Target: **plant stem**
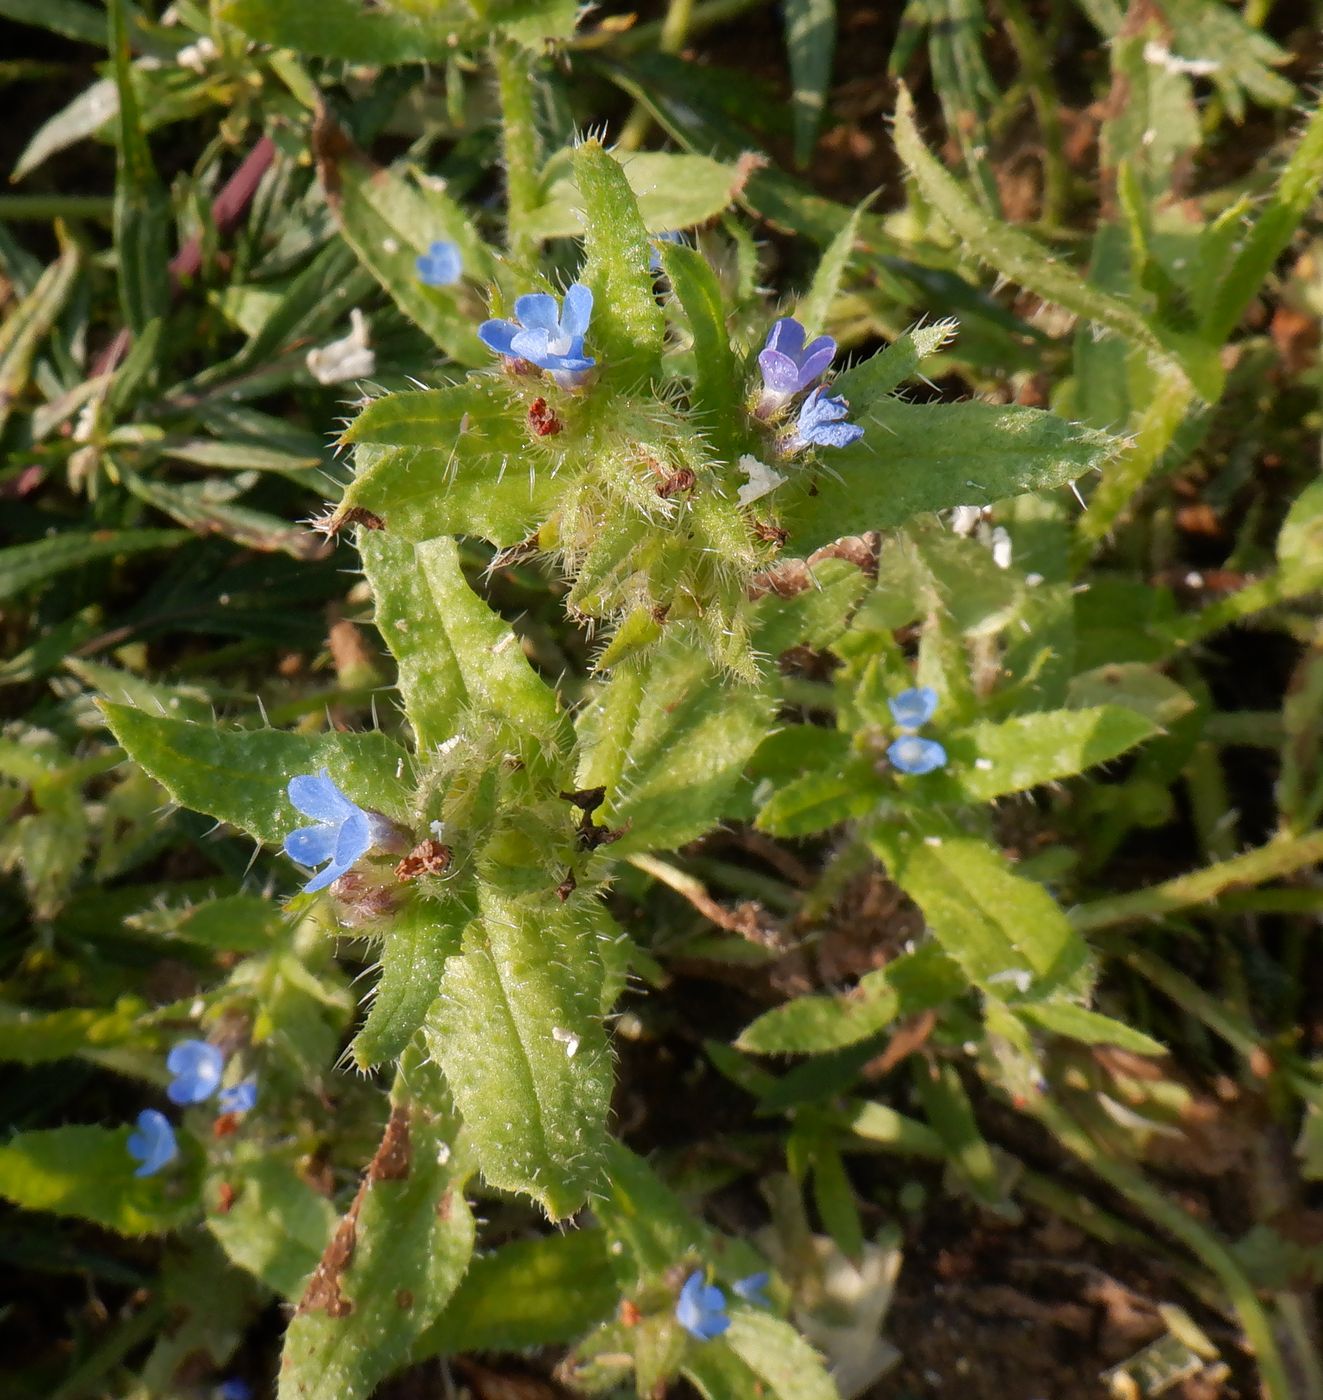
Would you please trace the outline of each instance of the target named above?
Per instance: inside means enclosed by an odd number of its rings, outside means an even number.
[[[535,250],[535,241],[528,234],[529,217],[541,202],[540,145],[533,100],[533,80],[528,59],[514,44],[502,42],[492,45],[492,61],[496,73],[502,117],[503,154],[506,171],[508,206],[508,248],[516,259],[529,258]]]
[[[694,0],[668,0],[667,11],[662,21],[657,39],[657,48],[662,54],[673,55],[679,53],[684,46],[689,33],[694,9]],[[639,149],[651,128],[652,118],[641,102],[636,104],[621,132],[617,145],[626,151]]]
[[[1102,899],[1074,908],[1069,917],[1082,933],[1113,927],[1213,901],[1225,891],[1246,886],[1256,886],[1293,873],[1323,861],[1323,830],[1315,830],[1300,836],[1281,836],[1261,847],[1146,889]]]

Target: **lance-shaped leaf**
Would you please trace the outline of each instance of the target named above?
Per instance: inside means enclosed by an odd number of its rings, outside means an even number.
[[[59,258],[45,269],[35,286],[16,306],[10,309],[0,327],[0,429],[4,428],[13,406],[27,384],[37,349],[54,324],[73,288],[81,261],[78,245],[71,242],[63,247]]]
[[[738,1305],[731,1308],[731,1325],[721,1340],[765,1384],[765,1391],[780,1400],[840,1400],[839,1393],[820,1356],[790,1323],[763,1311]]]
[[[651,247],[635,196],[620,165],[595,141],[587,141],[574,154],[574,172],[583,201],[586,260],[581,278],[595,296],[588,341],[604,383],[627,388],[656,372],[662,347],[664,316],[654,294],[652,274],[649,269]]]
[[[472,711],[504,720],[513,742],[527,748],[531,759],[555,736],[562,725],[556,694],[532,669],[512,628],[471,590],[462,572],[456,541],[442,537],[413,545],[387,531],[363,531],[359,542],[365,568],[376,599],[376,624],[399,665],[399,684],[420,751],[428,751],[457,734],[466,713]]]
[[[611,850],[614,855],[676,847],[703,834],[728,813],[748,759],[772,725],[772,701],[765,688],[732,683],[719,673],[676,625],[639,668],[621,666],[581,712],[578,723],[582,752],[577,779],[580,788],[604,787],[607,793],[597,820],[625,832]]]
[[[459,951],[462,931],[473,911],[463,900],[456,898],[443,902],[419,899],[394,915],[381,947],[381,975],[373,992],[370,1012],[351,1048],[355,1063],[364,1070],[402,1055],[437,997],[446,960]]]
[[[1100,469],[1120,447],[1112,437],[1037,409],[969,401],[953,404],[912,404],[889,398],[865,402],[855,397],[851,415],[866,429],[863,438],[841,450],[823,449],[825,471],[799,471],[778,493],[782,525],[790,530],[793,550],[807,552],[848,533],[896,526],[919,514],[960,505],[983,505],[1027,492],[1059,487],[1092,470]]]
[[[279,1400],[364,1400],[388,1373],[407,1361],[416,1341],[440,1314],[466,1271],[474,1245],[474,1222],[463,1192],[469,1169],[464,1152],[456,1148],[458,1123],[436,1071],[415,1056],[396,1078],[387,1128],[350,1208],[341,1219],[306,1287],[286,1337],[279,1379]]]
[[[127,1126],[112,1130],[92,1125],[73,1125],[58,1128],[15,1133],[0,1146],[0,1196],[27,1210],[83,1219],[128,1236],[163,1233],[181,1226],[196,1210],[196,1173],[182,1159],[169,1164],[154,1176],[136,1177],[138,1162],[128,1154],[127,1143],[133,1129]]]
[[[100,706],[110,729],[127,753],[182,805],[229,823],[268,844],[279,844],[290,830],[307,822],[290,804],[286,791],[289,778],[326,768],[347,798],[396,820],[407,820],[409,812],[405,779],[410,756],[383,733],[331,733],[315,736],[268,730],[242,730],[178,720],[103,701]]]
[[[387,531],[403,539],[422,541],[442,535],[473,534],[504,548],[523,541],[550,512],[555,483],[548,474],[528,470],[525,432],[508,399],[487,383],[476,381],[440,390],[398,394],[375,401],[352,424],[344,440],[359,445],[355,455],[356,476],[346,490],[337,515],[343,521],[356,509],[381,517]]]
[[[7,599],[60,573],[96,561],[143,551],[168,547],[188,538],[187,531],[144,529],[116,531],[69,532],[0,550],[0,601]]]
[[[491,357],[476,337],[473,318],[475,307],[469,304],[461,282],[448,286],[427,286],[419,276],[415,260],[438,238],[458,247],[464,277],[481,285],[493,272],[490,254],[458,204],[441,190],[422,187],[395,168],[378,168],[348,140],[343,131],[323,115],[313,133],[320,177],[344,237],[361,262],[406,315],[440,348],[463,365],[484,365]]]
[[[478,1164],[490,1185],[532,1196],[553,1219],[572,1214],[599,1180],[612,1072],[599,1006],[602,968],[594,947],[591,927],[576,919],[572,906],[508,899],[490,884],[480,890],[480,917],[465,932],[462,953],[447,960],[439,996],[428,1015],[424,1031],[431,1054],[442,1065],[471,1137]]]
[[[1089,963],[1088,949],[1057,903],[1040,885],[1014,873],[1001,855],[983,841],[962,835],[921,835],[894,827],[877,827],[869,843],[888,869],[888,874],[919,905],[934,936],[971,981],[1002,1000],[1030,987],[1045,991],[1068,982]]]

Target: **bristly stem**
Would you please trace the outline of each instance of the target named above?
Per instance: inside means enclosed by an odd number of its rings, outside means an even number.
[[[502,117],[503,154],[506,171],[508,206],[508,247],[514,258],[528,258],[535,250],[535,243],[528,231],[530,217],[541,201],[541,151],[534,106],[533,78],[530,61],[524,53],[511,43],[502,42],[492,45],[492,59],[496,74]]]

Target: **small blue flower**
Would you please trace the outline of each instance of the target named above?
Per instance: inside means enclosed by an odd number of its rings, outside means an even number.
[[[771,1308],[771,1303],[764,1291],[770,1281],[770,1274],[766,1271],[761,1271],[735,1282],[732,1286],[732,1291],[743,1300],[751,1305],[763,1308]]]
[[[343,875],[377,842],[381,819],[359,807],[344,795],[323,767],[317,776],[303,775],[292,778],[287,786],[289,799],[299,812],[316,819],[317,824],[292,831],[285,839],[284,850],[295,862],[310,867],[329,863],[304,886],[306,893],[321,890]]]
[[[431,243],[427,252],[417,257],[415,263],[419,279],[426,285],[436,287],[451,285],[459,280],[462,272],[462,260],[457,244],[442,240],[436,240]]]
[[[726,1312],[726,1298],[720,1288],[706,1284],[703,1271],[695,1270],[686,1280],[681,1290],[675,1310],[675,1316],[680,1325],[695,1338],[703,1341],[712,1340],[725,1332],[730,1325],[730,1319]]]
[[[912,775],[923,775],[942,767],[947,763],[948,757],[944,747],[936,741],[911,734],[905,734],[893,742],[887,749],[887,756],[892,766],[904,773]]]
[[[804,327],[792,318],[781,318],[772,326],[758,360],[765,388],[764,405],[770,400],[776,401],[768,407],[778,406],[813,383],[830,365],[836,351],[835,341],[831,337],[821,336],[806,345]]]
[[[685,246],[685,236],[679,231],[667,231],[652,235],[654,245],[659,242],[682,246]],[[662,272],[662,261],[660,248],[653,246],[650,257],[649,270],[655,274]]]
[[[224,1380],[217,1386],[216,1391],[217,1400],[252,1400],[253,1392],[251,1387],[239,1377],[231,1377]]]
[[[937,707],[939,697],[933,688],[925,686],[907,689],[887,701],[895,722],[904,730],[915,731],[931,719]]]
[[[526,360],[550,372],[563,387],[576,387],[595,364],[595,359],[583,355],[583,342],[590,323],[593,304],[592,292],[585,286],[576,282],[567,289],[560,309],[554,296],[542,293],[520,296],[515,303],[515,321],[491,319],[481,324],[478,336],[489,348],[506,357]]]
[[[807,445],[839,448],[848,446],[865,435],[861,426],[844,421],[849,409],[848,403],[841,397],[831,397],[823,386],[819,386],[809,395],[801,406],[796,425],[789,436],[788,449],[793,452]]]
[[[136,1123],[136,1129],[127,1140],[127,1149],[130,1156],[142,1164],[134,1172],[135,1177],[144,1177],[154,1174],[176,1157],[178,1149],[174,1133],[170,1123],[163,1113],[154,1109],[146,1109],[139,1114]]]
[[[243,1114],[249,1112],[255,1106],[257,1098],[257,1085],[255,1079],[249,1079],[222,1090],[219,1097],[219,1106],[223,1113]]]
[[[178,1043],[170,1051],[166,1061],[168,1069],[175,1077],[166,1091],[170,1101],[180,1106],[202,1102],[211,1097],[219,1087],[226,1057],[219,1048],[205,1041],[190,1039]]]

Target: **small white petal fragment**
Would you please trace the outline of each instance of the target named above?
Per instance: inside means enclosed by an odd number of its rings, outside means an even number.
[[[347,336],[328,345],[310,350],[306,357],[307,367],[317,381],[326,386],[370,376],[375,370],[375,356],[370,347],[366,321],[360,309],[354,308],[350,311],[351,331]]]
[[[737,499],[740,506],[747,506],[776,489],[786,479],[751,454],[745,454],[740,457],[738,464],[739,469],[744,472],[748,479],[746,484],[738,488]]]
[[[564,1046],[567,1058],[574,1058],[580,1045],[580,1037],[572,1031],[559,1027],[552,1027],[552,1038]]]
[[[1013,550],[1011,537],[1004,527],[998,526],[992,532],[990,542],[991,551],[995,565],[1002,570],[1006,570],[1011,566]]]
[[[967,537],[973,534],[982,519],[983,513],[981,506],[959,505],[952,510],[950,523],[952,531],[958,536]]]
[[[1222,66],[1219,61],[1210,59],[1184,59],[1175,55],[1163,44],[1156,40],[1150,40],[1145,45],[1143,52],[1144,61],[1152,66],[1163,68],[1166,72],[1176,75],[1181,74],[1194,77],[1208,76],[1218,71]]]
[[[988,978],[989,985],[1004,983],[1009,983],[1021,994],[1025,994],[1032,984],[1033,976],[1028,969],[1007,969]]]

